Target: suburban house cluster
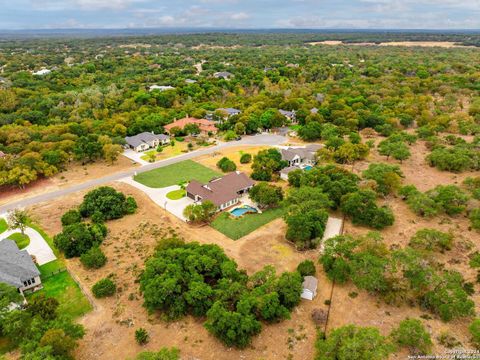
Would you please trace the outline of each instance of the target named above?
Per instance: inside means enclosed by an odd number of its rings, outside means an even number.
[[[217,206],[218,212],[238,203],[241,197],[248,192],[256,183],[247,176],[247,175],[239,171],[235,171],[222,177],[214,179],[205,184],[195,180],[190,181],[186,188],[187,196],[196,202],[202,202],[208,200]]]
[[[283,160],[288,161],[288,166],[280,171],[280,177],[285,180],[289,179],[288,178],[288,173],[299,168],[302,169],[309,166],[314,166],[316,163],[316,155],[317,151],[321,149],[323,145],[317,144],[311,144],[304,147],[300,147],[296,148],[290,147],[285,149],[281,149],[280,152]]]
[[[22,295],[27,292],[32,292],[42,288],[40,273],[31,257],[26,250],[19,250],[19,249],[15,242],[9,239],[0,240],[0,282],[8,284],[17,288]]]

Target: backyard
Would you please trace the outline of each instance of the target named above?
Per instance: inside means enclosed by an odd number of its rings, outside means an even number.
[[[284,208],[268,209],[262,213],[248,214],[238,218],[232,218],[228,212],[224,212],[218,215],[211,224],[212,227],[226,236],[234,240],[239,239],[249,234],[264,225],[284,215]]]
[[[146,186],[153,188],[162,188],[190,181],[194,179],[201,182],[207,182],[215,177],[222,176],[219,172],[213,170],[191,160],[187,160],[139,174],[133,178],[134,180]]]

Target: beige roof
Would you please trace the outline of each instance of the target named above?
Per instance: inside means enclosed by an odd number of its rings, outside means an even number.
[[[314,293],[316,293],[318,284],[318,279],[313,276],[305,276],[304,279],[303,285],[303,289],[306,289],[311,291]]]

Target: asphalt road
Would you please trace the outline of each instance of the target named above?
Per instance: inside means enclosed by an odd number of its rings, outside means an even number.
[[[72,186],[67,188],[61,189],[16,201],[0,206],[0,214],[7,212],[16,208],[22,208],[48,201],[79,191],[98,186],[127,177],[154,169],[164,167],[179,162],[200,156],[217,152],[227,148],[242,145],[258,146],[267,145],[273,146],[282,144],[286,141],[286,137],[278,135],[268,134],[262,134],[253,136],[245,136],[242,140],[225,143],[221,143],[215,146],[195,151],[139,167],[126,171],[120,172]]]

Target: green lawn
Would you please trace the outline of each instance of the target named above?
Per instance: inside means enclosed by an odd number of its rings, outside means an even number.
[[[92,310],[92,307],[88,300],[84,295],[77,284],[66,270],[51,276],[47,275],[64,268],[66,268],[61,260],[56,260],[39,267],[42,277],[43,289],[28,296],[36,296],[43,294],[48,297],[52,297],[58,300],[60,304],[58,309],[58,313],[69,317],[73,319],[83,315]]]
[[[284,215],[284,209],[282,208],[273,209],[267,210],[260,214],[247,214],[239,218],[232,218],[229,214],[225,212],[219,215],[211,224],[213,228],[230,238],[236,240],[254,231],[260,227]]]
[[[183,189],[179,189],[170,192],[166,194],[166,197],[171,200],[178,200],[186,196],[186,191]]]
[[[203,182],[207,182],[214,177],[222,176],[221,174],[191,160],[187,160],[178,163],[139,174],[135,176],[134,180],[146,186],[153,188],[162,188],[174,185],[194,179]]]
[[[5,219],[4,218],[0,218],[0,233],[1,233],[5,232],[8,228],[8,225]]]
[[[30,241],[30,240],[29,236],[25,234],[21,234],[19,231],[18,233],[14,233],[9,236],[8,238],[16,242],[17,245],[19,249],[23,249],[29,245]]]

